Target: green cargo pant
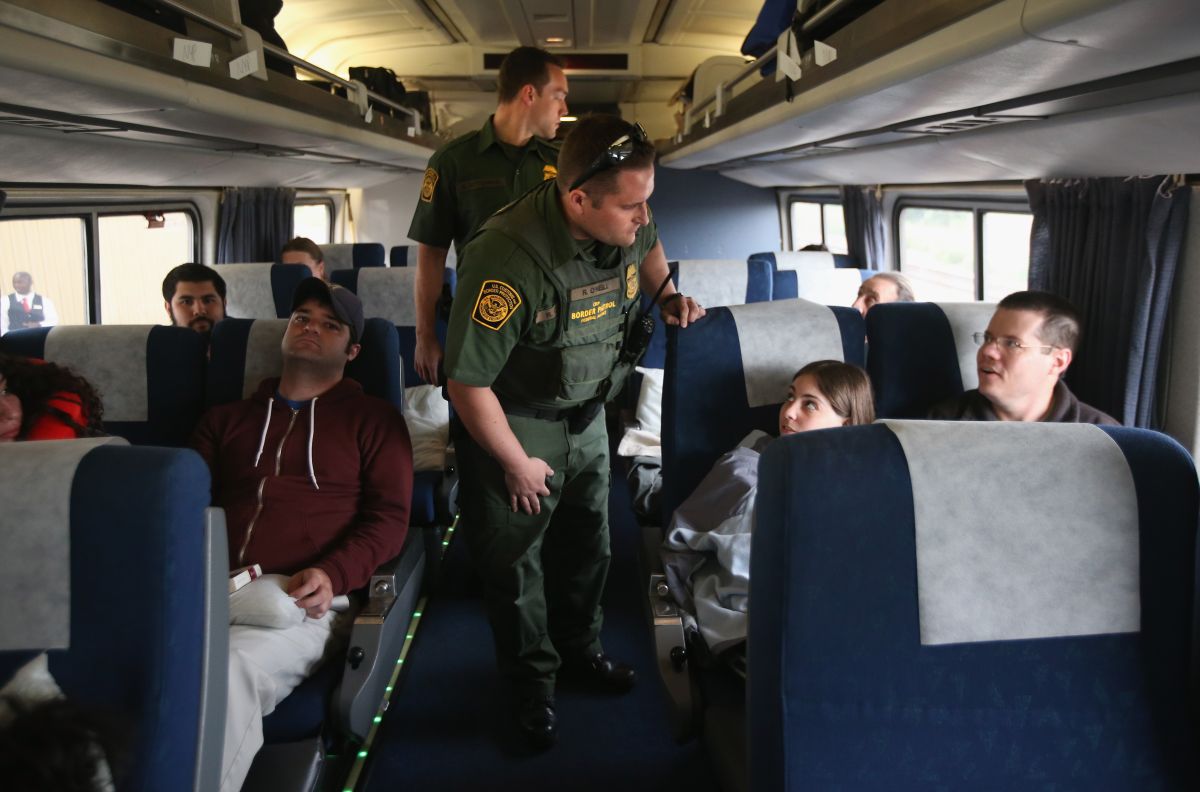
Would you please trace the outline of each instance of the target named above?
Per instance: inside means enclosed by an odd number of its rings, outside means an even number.
[[[551,494],[541,498],[541,512],[535,516],[512,511],[502,468],[473,440],[458,421],[455,442],[460,475],[461,527],[484,583],[484,593],[500,671],[519,694],[552,694],[560,657],[585,658],[601,651],[599,636],[602,620],[600,602],[609,564],[608,502],[610,482],[607,432],[602,412],[583,433],[569,434],[566,423],[507,415],[509,424],[529,456],[543,459],[555,473],[547,483]]]

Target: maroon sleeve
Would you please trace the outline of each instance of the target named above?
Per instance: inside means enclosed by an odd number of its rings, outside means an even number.
[[[360,426],[358,442],[363,459],[361,478],[362,488],[358,514],[353,526],[338,543],[316,566],[329,575],[335,596],[367,585],[373,572],[382,564],[398,555],[407,535],[413,483],[412,448],[406,424],[399,411],[381,399]]]

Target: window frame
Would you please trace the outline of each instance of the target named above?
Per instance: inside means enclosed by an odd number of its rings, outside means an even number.
[[[141,214],[152,212],[182,212],[188,215],[192,225],[192,261],[201,262],[203,227],[199,205],[193,200],[175,199],[167,202],[150,204],[144,200],[82,203],[65,201],[20,205],[6,205],[1,221],[19,219],[24,220],[47,219],[80,219],[84,223],[86,299],[89,325],[102,324],[99,250],[99,222],[101,217]]]
[[[335,238],[337,211],[337,207],[332,197],[326,196],[306,196],[304,197],[297,197],[293,210],[293,220],[294,222],[295,209],[304,206],[324,205],[328,211],[328,244],[335,244]],[[295,230],[293,225],[293,237]]]
[[[984,293],[983,252],[983,216],[989,212],[1002,212],[1014,214],[1033,214],[1028,202],[1017,198],[954,196],[955,197],[912,194],[906,194],[897,198],[892,207],[890,229],[892,241],[891,263],[895,271],[902,272],[900,231],[900,215],[905,208],[959,211],[970,211],[972,215],[973,243],[973,301],[982,302]]]
[[[793,237],[792,218],[792,205],[796,203],[815,203],[821,205],[821,244],[828,248],[828,243],[826,239],[826,228],[825,213],[828,205],[836,205],[842,208],[842,199],[840,195],[803,192],[787,192],[782,195],[783,220],[786,230],[785,240],[787,251],[795,250]]]

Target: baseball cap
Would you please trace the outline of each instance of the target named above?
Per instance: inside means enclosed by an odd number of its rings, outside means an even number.
[[[336,285],[330,285],[320,278],[309,277],[299,283],[293,295],[291,310],[295,311],[300,305],[311,299],[315,299],[330,307],[336,317],[350,328],[352,342],[357,343],[361,340],[364,327],[364,318],[362,304],[358,297],[346,288]]]

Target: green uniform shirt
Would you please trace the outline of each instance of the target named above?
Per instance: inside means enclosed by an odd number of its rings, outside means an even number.
[[[495,135],[491,117],[480,129],[459,137],[443,146],[430,158],[408,235],[414,241],[439,248],[449,248],[452,241],[460,255],[468,238],[490,215],[543,181],[557,176],[558,144],[534,137],[512,157]]]
[[[653,221],[639,230],[632,246],[623,249],[572,238],[562,211],[555,182],[532,190],[486,223],[463,250],[463,260],[471,264],[462,273],[452,308],[446,347],[445,368],[448,377],[474,387],[491,387],[503,399],[531,407],[553,409],[580,404],[596,396],[603,380],[612,372],[612,359],[603,359],[613,343],[620,345],[631,306],[638,304],[640,265],[659,239]],[[555,284],[545,266],[559,273],[570,273],[572,279],[566,288]]]

